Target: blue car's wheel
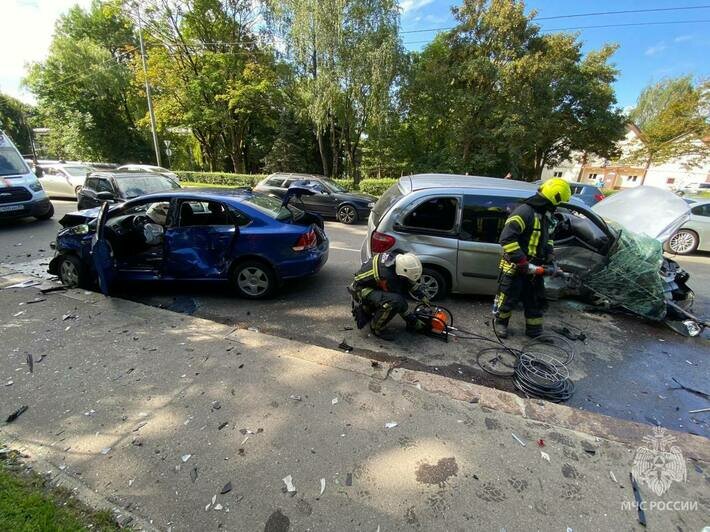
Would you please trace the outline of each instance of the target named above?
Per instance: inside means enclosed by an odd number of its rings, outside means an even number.
[[[232,282],[234,287],[241,297],[249,299],[261,299],[269,297],[273,292],[276,286],[276,279],[271,267],[264,263],[257,261],[247,261],[237,265],[232,272]]]
[[[68,288],[73,288],[85,286],[86,282],[86,270],[80,259],[78,257],[71,255],[65,255],[62,259],[58,266],[58,275],[62,284]]]

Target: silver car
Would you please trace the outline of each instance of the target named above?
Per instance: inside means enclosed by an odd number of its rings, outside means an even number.
[[[697,250],[702,251],[710,251],[710,201],[699,201],[688,199],[687,201],[691,206],[689,218],[675,234],[668,240],[666,245],[669,251],[682,255],[691,254]]]
[[[40,164],[42,171],[41,184],[50,197],[54,197],[77,198],[79,190],[83,187],[87,175],[94,169],[80,163],[57,163],[55,164]]]
[[[404,177],[384,193],[371,212],[368,222],[368,233],[361,250],[361,258],[363,262],[375,253],[396,249],[416,253],[423,262],[422,288],[430,299],[443,296],[449,292],[479,294],[495,294],[501,250],[498,239],[506,219],[519,202],[535,193],[537,186],[531,183],[496,178],[435,174],[421,174]]]

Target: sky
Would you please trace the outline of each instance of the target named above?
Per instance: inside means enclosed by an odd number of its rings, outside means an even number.
[[[710,7],[704,9],[565,18],[538,21],[543,29],[572,28],[583,26],[601,26],[613,24],[634,24],[647,22],[692,21],[691,23],[578,29],[585,51],[596,49],[608,42],[618,43],[620,48],[612,59],[621,72],[615,87],[619,105],[625,108],[632,107],[643,87],[664,78],[689,74],[697,78],[710,77]],[[32,95],[20,86],[26,64],[46,57],[56,19],[73,5],[88,6],[92,0],[0,0],[2,11],[0,22],[0,90],[28,102],[33,102]],[[435,31],[404,33],[414,30],[448,27],[454,24],[450,7],[458,3],[451,0],[400,0],[402,39],[408,50],[420,50],[435,35]],[[540,17],[546,17],[595,12],[710,5],[710,0],[575,0],[527,0],[526,5],[529,10],[535,9]]]

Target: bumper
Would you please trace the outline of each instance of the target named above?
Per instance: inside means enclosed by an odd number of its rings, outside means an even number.
[[[329,252],[327,242],[315,250],[307,253],[297,259],[280,263],[277,267],[277,271],[278,275],[281,280],[292,279],[310,276],[319,272],[326,263],[328,259]]]
[[[46,198],[36,200],[31,200],[26,202],[11,204],[4,204],[0,205],[0,219],[14,219],[35,216],[41,216],[47,213],[51,207],[50,199]]]

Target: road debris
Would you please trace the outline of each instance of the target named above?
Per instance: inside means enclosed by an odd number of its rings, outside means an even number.
[[[40,289],[40,293],[45,294],[50,293],[58,291],[66,291],[67,289],[66,287],[62,286],[53,286],[55,287],[50,287],[42,289]]]
[[[193,483],[197,480],[198,476],[198,469],[197,467],[193,467],[193,468],[190,472],[190,476],[191,480]]]
[[[545,460],[551,463],[551,459],[549,455],[550,454],[545,453],[544,451],[540,451],[541,457]]]
[[[526,447],[526,443],[513,433],[511,433],[512,436],[521,446]]]
[[[220,494],[226,494],[232,491],[232,484],[230,480],[227,484],[225,484],[220,492]]]
[[[218,426],[218,430],[222,430],[224,428],[228,425],[228,422],[223,422]]]
[[[321,478],[320,481],[320,496],[322,496],[325,490],[326,485],[326,481],[325,478]]]
[[[352,482],[353,476],[351,472],[348,472],[346,475],[345,485],[348,486],[352,486]]]
[[[184,454],[186,455],[182,455],[181,458],[182,462],[185,463],[190,459],[192,455],[190,454]]]
[[[10,380],[6,382],[4,386],[10,386],[14,384],[14,381],[12,380]]]
[[[20,311],[18,312],[14,314],[13,313],[13,317],[18,317],[26,313],[24,312],[26,311]]]
[[[353,351],[353,347],[349,345],[346,341],[346,339],[343,339],[343,340],[339,345],[338,347],[346,352],[350,352]]]
[[[12,413],[6,418],[6,423],[10,423],[14,421],[19,417],[26,411],[27,411],[28,407],[27,405],[23,405]]]
[[[539,447],[544,447],[545,445],[545,443],[543,439],[538,439],[537,442],[536,442]]]
[[[292,475],[288,475],[282,479],[285,484],[287,492],[294,494],[296,493],[296,489],[293,483]]]
[[[105,447],[107,448],[102,448],[100,452],[102,455],[106,455],[111,451],[111,447]]]
[[[398,423],[396,422],[389,422],[385,423],[385,428],[389,429],[394,428],[398,426]]]
[[[217,511],[221,511],[223,508],[224,507],[220,504],[216,504],[213,508],[213,510]]]
[[[69,314],[64,314],[62,317],[62,321],[66,321],[72,319],[70,320],[78,319],[78,316],[74,314],[68,313]]]
[[[710,412],[710,407],[706,408],[698,409],[694,410],[690,410],[689,413],[697,413]]]
[[[26,301],[25,304],[34,304],[46,301],[46,298],[41,298],[37,298],[32,299],[34,300]]]
[[[27,279],[27,280],[5,287],[5,289],[16,288],[25,288],[39,285],[42,281],[34,279]],[[19,243],[15,245],[21,246],[23,244]]]
[[[26,361],[30,372],[32,375],[34,368],[34,361],[33,356],[31,353],[27,353],[26,357]]]
[[[618,482],[613,472],[611,471],[609,471],[609,473],[610,477],[613,482],[618,484]]]
[[[132,432],[136,432],[140,430],[143,426],[147,425],[147,421],[141,421],[137,426],[132,429]]]
[[[638,513],[638,521],[642,526],[646,527],[646,519],[645,514],[643,508],[643,502],[638,485],[632,473],[630,471],[629,475],[634,496]]]
[[[295,401],[301,401],[302,399],[303,398],[299,395],[295,395],[293,394],[289,396],[289,399]]]
[[[338,398],[336,397],[332,399],[331,403],[332,405],[336,405],[338,402]]]
[[[217,410],[221,409],[221,403],[218,401],[213,401],[211,404],[211,406],[213,410]]]
[[[130,488],[133,484],[135,480],[136,479],[129,479],[128,484],[128,485]]]

